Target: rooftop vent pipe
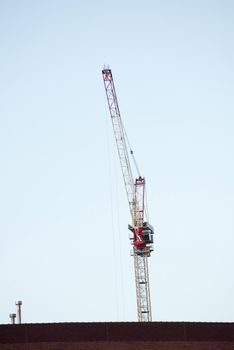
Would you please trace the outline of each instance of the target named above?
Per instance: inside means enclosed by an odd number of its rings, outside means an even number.
[[[15,324],[15,322],[16,314],[14,313],[10,314],[9,316],[11,320],[11,324]]]
[[[16,301],[15,303],[17,307],[17,320],[18,324],[21,324],[21,309],[22,301]]]

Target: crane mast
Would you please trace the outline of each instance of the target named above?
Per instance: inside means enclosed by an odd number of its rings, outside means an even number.
[[[140,175],[134,180],[132,172],[128,149],[126,141],[126,135],[120,113],[117,97],[112,74],[111,69],[103,68],[102,73],[107,99],[110,114],[122,172],[132,221],[132,225],[127,225],[132,234],[130,239],[133,247],[132,255],[134,256],[135,282],[136,288],[137,305],[138,321],[152,321],[149,278],[148,267],[148,258],[153,250],[153,236],[154,232],[153,228],[149,223],[145,221],[145,178],[141,177]]]

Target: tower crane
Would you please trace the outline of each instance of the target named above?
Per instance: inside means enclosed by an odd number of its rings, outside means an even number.
[[[148,265],[148,258],[150,257],[153,250],[153,242],[154,228],[146,221],[147,213],[145,195],[145,178],[141,176],[137,167],[138,173],[138,177],[133,177],[129,153],[128,141],[120,113],[115,87],[112,72],[110,68],[103,68],[102,73],[107,100],[115,138],[124,182],[129,206],[132,223],[128,227],[131,232],[130,240],[133,247],[132,254],[134,258],[135,282],[136,288],[137,308],[138,322],[147,322],[152,321],[149,278]],[[136,163],[132,149],[129,150],[135,164]]]

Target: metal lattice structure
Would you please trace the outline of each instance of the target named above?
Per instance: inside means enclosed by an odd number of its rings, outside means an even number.
[[[151,301],[150,296],[149,274],[148,271],[148,258],[149,257],[145,256],[134,255],[135,280],[136,286],[137,301],[137,305],[138,321],[152,321]]]
[[[116,93],[112,73],[110,69],[102,69],[103,78],[107,99],[108,105],[112,122],[118,153],[127,196],[132,222],[128,227],[132,234],[130,239],[133,246],[133,250],[135,274],[137,305],[138,321],[152,321],[149,278],[148,267],[148,258],[153,250],[153,228],[149,223],[144,221],[145,213],[145,179],[140,176],[134,180],[132,172],[128,149],[126,141],[126,135],[121,117]]]

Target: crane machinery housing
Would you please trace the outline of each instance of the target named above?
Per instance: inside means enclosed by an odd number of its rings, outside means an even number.
[[[137,167],[138,173],[138,177],[134,179],[132,172],[131,164],[129,154],[129,150],[135,164],[136,164],[132,149],[128,149],[127,142],[128,141],[120,113],[115,87],[112,72],[110,68],[103,68],[102,73],[108,105],[111,119],[120,162],[123,177],[131,216],[132,222],[128,227],[131,232],[130,240],[133,247],[132,254],[134,258],[135,279],[137,303],[138,322],[143,322],[152,321],[152,316],[150,294],[150,290],[148,266],[148,260],[153,250],[153,242],[154,228],[146,221],[147,213],[145,194],[145,178],[141,176]]]

